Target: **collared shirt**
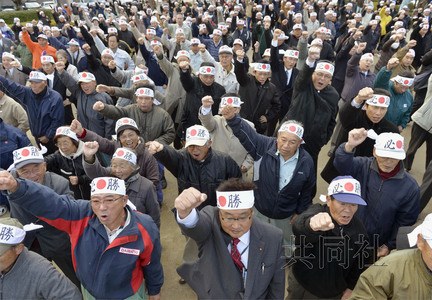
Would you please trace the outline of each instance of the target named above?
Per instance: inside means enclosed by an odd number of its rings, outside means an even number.
[[[109,228],[104,225],[106,231],[109,239],[109,243],[111,244],[114,240],[123,230],[123,229],[129,225],[131,217],[129,212],[126,208],[126,211],[127,215],[125,223],[118,228],[111,231]]]
[[[237,80],[236,76],[234,72],[234,65],[232,65],[232,69],[228,72],[219,64],[221,63],[215,63],[216,71],[215,81],[224,87],[226,91],[226,93],[238,93],[239,88],[239,84]]]
[[[282,190],[291,180],[293,176],[293,173],[297,164],[299,155],[299,149],[297,149],[296,153],[290,158],[288,160],[284,160],[284,158],[277,151],[277,154],[279,154],[280,165],[279,176],[279,190]]]
[[[191,52],[193,51],[189,51],[190,57],[190,64],[192,68],[193,73],[194,72],[198,71],[203,61],[201,54],[199,51],[196,53]]]
[[[248,264],[249,245],[250,241],[250,230],[243,234],[240,238],[239,236],[240,241],[237,246],[238,251],[241,255],[241,260],[246,270],[247,270]],[[190,214],[183,219],[180,219],[180,218],[177,211],[176,215],[177,221],[178,223],[183,225],[188,228],[193,228],[197,224],[199,217],[197,212],[196,209],[193,209]],[[227,247],[228,254],[230,254],[231,248],[231,243],[229,243]]]

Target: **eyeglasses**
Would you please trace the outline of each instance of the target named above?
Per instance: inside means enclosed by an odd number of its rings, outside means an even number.
[[[222,221],[228,224],[232,224],[236,221],[240,223],[244,223],[252,218],[252,214],[247,215],[249,216],[234,218],[229,218],[231,217],[226,218],[221,216],[220,217]]]
[[[91,204],[94,206],[99,206],[103,204],[109,206],[113,205],[116,201],[124,197],[122,196],[120,196],[116,198],[112,198],[103,200],[90,200]]]

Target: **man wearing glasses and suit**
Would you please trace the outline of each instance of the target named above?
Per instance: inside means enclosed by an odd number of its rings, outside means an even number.
[[[177,221],[183,233],[196,241],[201,254],[199,260],[182,264],[177,270],[179,274],[191,287],[200,299],[283,299],[285,282],[284,261],[282,243],[283,239],[281,230],[269,224],[261,222],[253,216],[254,194],[254,184],[235,179],[230,179],[221,184],[217,190],[217,207],[207,206],[199,211],[195,209],[208,197],[193,187],[183,191],[175,200],[176,215]]]

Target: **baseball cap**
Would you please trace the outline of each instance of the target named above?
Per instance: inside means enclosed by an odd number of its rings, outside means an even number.
[[[124,130],[129,129],[134,130],[139,136],[140,132],[136,123],[133,119],[125,117],[118,119],[115,125],[115,131],[118,137]]]
[[[406,155],[404,148],[404,138],[399,134],[386,132],[388,133],[383,133],[379,134],[375,142],[374,149],[375,147],[375,152],[377,156],[391,158],[401,160],[405,159]]]
[[[417,242],[417,238],[418,234],[421,234],[422,236],[427,242],[432,249],[432,213],[427,215],[422,223],[423,224],[418,225],[411,233],[407,234],[408,240],[410,247],[413,247]]]
[[[185,57],[187,57],[190,61],[190,55],[188,51],[184,50],[180,50],[176,53],[178,54],[173,58],[177,59],[182,56]]]
[[[52,56],[46,55],[42,55],[40,59],[42,64],[45,63],[55,63],[54,58]]]
[[[185,148],[192,145],[200,146],[204,146],[210,139],[210,135],[207,129],[204,127],[200,125],[196,125],[189,127],[186,131],[186,141]]]
[[[0,256],[2,255],[13,246],[17,245],[23,242],[26,234],[25,229],[24,231],[23,226],[17,219],[8,217],[6,218],[0,218],[0,232],[3,232],[0,235]]]
[[[14,163],[13,164],[16,169],[19,169],[29,164],[36,163],[40,163],[44,162],[44,160],[43,156],[39,150],[36,147],[32,146],[27,146],[29,147],[24,147],[13,151],[13,159]]]
[[[220,54],[224,53],[229,54],[233,54],[233,53],[232,49],[228,46],[226,45],[222,45],[224,46],[221,46],[218,53]]]
[[[109,194],[126,195],[126,189],[124,180],[118,178],[110,177],[100,177],[93,179],[91,183],[91,196],[95,195],[104,194]]]
[[[37,82],[46,81],[47,79],[46,75],[44,73],[37,71],[31,71],[29,75],[29,81],[32,81]]]
[[[237,39],[234,40],[233,45],[241,45],[243,48],[244,44],[242,40],[237,38]]]
[[[43,39],[48,40],[48,37],[44,34],[39,34],[37,38],[37,39],[42,38]]]
[[[79,140],[76,134],[71,130],[69,126],[62,126],[57,128],[53,141],[56,142],[59,137],[62,136],[66,136],[72,139],[72,140],[79,141]]]
[[[328,196],[332,196],[335,199],[341,202],[362,205],[368,205],[361,196],[361,186],[359,181],[355,179],[351,176],[339,176],[334,178],[329,185],[327,193]],[[326,202],[326,196],[322,194],[319,198],[321,201]]]

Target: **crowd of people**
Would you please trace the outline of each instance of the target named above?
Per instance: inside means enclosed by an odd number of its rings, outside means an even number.
[[[40,10],[37,19],[24,24],[16,17],[10,25],[0,18],[0,191],[0,270],[4,298],[81,299],[160,299],[164,280],[160,212],[166,187],[165,168],[177,178],[178,196],[174,202],[175,219],[186,240],[182,264],[178,267],[179,284],[188,284],[200,299],[367,299],[409,298],[424,299],[432,298],[432,213],[416,226],[432,195],[432,5],[425,1],[350,1],[223,0],[219,1],[101,1],[59,4],[49,16]],[[416,152],[426,142],[425,174],[421,187],[410,174]],[[324,145],[331,144],[323,171],[318,174],[318,158]],[[327,194],[316,197],[318,175],[328,183]],[[406,146],[403,135],[411,121],[411,139]],[[24,288],[13,288],[19,279]],[[61,273],[49,263],[54,261]]]

